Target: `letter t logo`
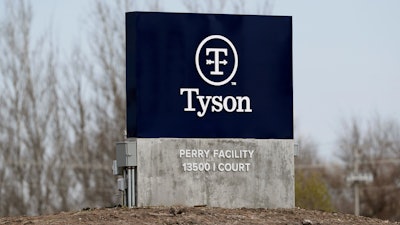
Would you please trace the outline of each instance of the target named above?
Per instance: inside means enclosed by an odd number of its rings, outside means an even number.
[[[206,60],[206,64],[209,65],[214,64],[214,70],[209,73],[212,75],[224,75],[223,71],[220,71],[220,64],[225,65],[228,63],[225,59],[222,61],[220,61],[220,54],[218,54],[222,52],[226,57],[227,55],[227,49],[225,48],[206,48],[206,55],[209,56],[210,52],[214,52],[214,60],[208,59]]]

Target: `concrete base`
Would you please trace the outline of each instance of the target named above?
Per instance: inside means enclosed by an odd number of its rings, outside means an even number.
[[[137,143],[137,206],[157,206],[182,205],[187,206],[206,205],[212,207],[237,208],[243,207],[254,208],[294,208],[294,140],[229,139],[174,139],[170,138],[142,139],[135,139]]]

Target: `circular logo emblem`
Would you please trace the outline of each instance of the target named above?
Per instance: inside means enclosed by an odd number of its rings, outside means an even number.
[[[195,62],[197,71],[201,78],[207,83],[214,86],[220,86],[224,85],[230,81],[235,75],[237,71],[238,65],[238,55],[235,47],[230,40],[225,37],[221,35],[211,35],[202,40],[197,48],[195,58]]]

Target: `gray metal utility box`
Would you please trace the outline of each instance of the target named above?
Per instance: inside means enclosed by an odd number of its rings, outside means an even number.
[[[116,154],[117,166],[118,168],[122,167],[126,167],[137,166],[137,156],[136,141],[131,141],[129,142],[120,142],[116,143]]]

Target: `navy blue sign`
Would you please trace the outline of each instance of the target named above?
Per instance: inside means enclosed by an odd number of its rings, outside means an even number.
[[[152,138],[163,137],[188,138],[247,138],[270,139],[293,139],[292,52],[292,17],[278,16],[226,15],[140,12],[126,13],[126,55],[127,73],[126,77],[127,105],[127,127],[128,137]]]

